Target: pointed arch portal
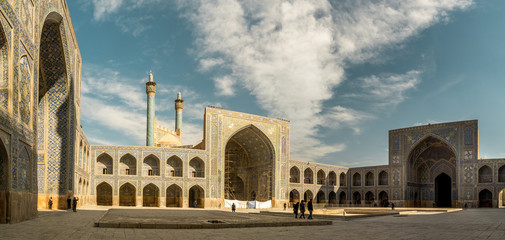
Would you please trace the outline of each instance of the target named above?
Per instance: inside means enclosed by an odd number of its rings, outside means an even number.
[[[252,125],[237,131],[227,142],[225,150],[225,199],[249,200],[266,201],[272,199],[272,195],[273,183],[272,179],[275,154],[273,146],[267,136],[260,130]]]

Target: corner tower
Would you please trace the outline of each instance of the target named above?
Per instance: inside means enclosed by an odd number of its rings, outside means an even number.
[[[146,146],[154,146],[154,128],[155,108],[155,100],[156,86],[156,82],[153,81],[153,76],[151,71],[150,73],[148,82],[146,82],[147,105],[147,121],[146,142]]]
[[[184,102],[182,99],[181,92],[178,92],[177,97],[177,98],[175,101],[175,111],[176,115],[175,130],[177,135],[180,136],[181,136],[182,132],[182,120],[183,102]]]

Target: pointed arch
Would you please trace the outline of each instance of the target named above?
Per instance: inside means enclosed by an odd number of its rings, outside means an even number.
[[[103,183],[98,184],[96,188],[97,201],[97,205],[108,206],[112,206],[112,197],[113,195],[112,186],[106,182],[101,182]]]
[[[299,192],[295,189],[294,189],[290,191],[289,199],[290,203],[295,203],[299,201],[300,200],[300,196]]]
[[[361,174],[356,172],[353,176],[353,186],[361,186]]]
[[[294,166],[290,169],[290,183],[300,183],[300,171],[298,167]]]
[[[175,207],[182,208],[183,201],[182,194],[182,189],[179,185],[175,184],[171,184],[166,190],[166,207]]]
[[[505,165],[504,165],[500,167],[498,171],[498,182],[505,182]]]
[[[341,193],[340,191],[339,198],[339,204],[346,204],[347,202],[346,194],[343,190]]]
[[[174,155],[167,159],[166,174],[166,176],[173,177],[182,177],[183,175],[183,168],[182,159],[177,156],[178,155]]]
[[[9,80],[10,71],[9,66],[10,59],[9,42],[7,36],[6,38],[5,30],[2,23],[0,21],[0,94],[5,97],[0,99],[0,108],[3,108],[3,111],[8,112],[9,107],[12,103],[12,96],[9,92],[9,87],[12,83]]]
[[[306,168],[304,171],[304,184],[313,184],[313,172],[311,168]]]
[[[313,195],[312,191],[308,190],[306,192],[305,190],[304,197],[304,201],[310,201],[308,200],[313,199]]]
[[[480,167],[478,172],[479,174],[479,175],[478,179],[479,183],[491,183],[493,182],[493,178],[492,169],[487,165],[483,165],[485,166]]]
[[[328,200],[329,202],[329,204],[337,204],[337,196],[335,192],[333,191],[332,190],[329,194]]]
[[[383,171],[380,172],[378,177],[379,179],[379,185],[388,185],[388,172],[387,172],[383,170]]]
[[[143,175],[146,176],[160,176],[160,162],[159,158],[155,155],[153,154],[151,154],[144,158],[142,168],[143,166]]]
[[[122,206],[136,206],[136,190],[135,186],[130,183],[126,183],[122,185],[119,190],[119,205]]]
[[[316,196],[316,203],[326,203],[326,199],[324,191],[320,190],[320,192],[319,190]]]
[[[120,164],[119,162],[120,168],[120,174],[123,175],[137,175],[137,159],[131,154],[129,153],[125,153],[120,159]]]
[[[324,169],[323,171],[322,169],[317,172],[317,184],[320,185],[325,185],[326,179],[326,175],[324,171]]]
[[[5,146],[2,138],[0,138],[0,223],[8,223],[7,220],[7,212],[6,210],[9,205],[9,200],[7,196],[7,192],[9,189],[7,182],[8,182],[9,161],[9,157],[8,152],[6,146]]]
[[[365,204],[371,204],[373,203],[375,199],[374,200],[374,196],[373,192],[369,191],[365,194]]]
[[[330,171],[329,175],[328,173],[328,177],[329,185],[332,186],[336,186],[337,182],[337,180],[336,173],[334,171]]]
[[[96,168],[96,174],[103,175],[101,174],[106,175],[113,174],[113,159],[108,153],[104,152],[97,157]]]
[[[370,171],[366,173],[365,178],[365,186],[374,186],[374,173],[371,171]]]
[[[479,192],[479,207],[483,208],[485,207],[489,208],[493,207],[493,196],[492,192],[487,189],[484,189]]]
[[[204,161],[200,158],[199,157],[195,157],[190,160],[189,165],[190,176],[196,178],[204,178],[205,176],[205,165]]]
[[[346,175],[343,171],[340,175],[340,184],[338,185],[342,186],[346,186]]]
[[[143,199],[143,206],[146,207],[159,207],[159,187],[152,183],[150,183],[143,188],[143,195],[142,193]]]
[[[357,205],[361,204],[361,193],[357,191],[356,190],[353,194],[353,203]]]
[[[205,206],[205,200],[204,189],[198,185],[193,185],[189,190],[189,202],[188,200],[189,207],[204,208]]]

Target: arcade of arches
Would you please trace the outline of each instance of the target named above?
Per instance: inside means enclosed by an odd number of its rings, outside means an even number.
[[[251,125],[235,133],[227,142],[225,152],[225,199],[268,201],[272,199],[272,181],[274,154],[273,146],[268,138],[258,129]]]

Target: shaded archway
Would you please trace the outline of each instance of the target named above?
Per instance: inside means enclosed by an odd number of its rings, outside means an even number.
[[[101,182],[96,188],[97,196],[97,205],[110,206],[112,206],[112,195],[113,197],[112,187],[111,185],[105,182]]]
[[[492,170],[489,166],[485,165],[479,169],[479,175],[478,180],[479,178],[479,183],[492,183],[493,181],[493,177]]]
[[[7,181],[8,179],[8,164],[9,160],[6,148],[1,138],[0,139],[0,223],[4,224],[7,223],[7,209],[9,204],[7,195],[8,189]]]
[[[498,182],[505,182],[505,165],[503,166],[501,166],[498,171]]]
[[[316,203],[325,203],[326,201],[325,197],[325,193],[323,191],[319,191],[316,196]]]
[[[129,183],[126,183],[122,185],[119,190],[119,205],[122,206],[136,206],[136,189],[133,185]]]
[[[290,170],[290,183],[300,183],[300,170],[295,166],[293,166]]]
[[[353,193],[353,203],[357,205],[361,204],[361,194],[357,191]]]
[[[72,174],[67,173],[69,169],[75,162],[75,153],[77,121],[75,121],[76,109],[74,102],[79,93],[75,91],[75,79],[70,79],[67,70],[72,67],[66,65],[70,60],[69,56],[64,56],[68,49],[66,42],[65,26],[63,26],[62,16],[55,12],[51,12],[44,21],[40,35],[40,41],[38,61],[38,95],[34,100],[33,105],[37,105],[37,129],[33,132],[37,133],[37,151],[39,156],[43,156],[42,164],[38,164],[38,171],[46,173],[38,175],[39,181],[45,185],[39,187],[39,198],[49,194],[64,197],[75,184]]]
[[[353,186],[361,186],[361,174],[357,173],[356,172],[353,176]]]
[[[225,199],[249,200],[267,201],[272,199],[273,183],[273,173],[275,154],[273,145],[267,136],[259,129],[251,124],[234,133],[229,139],[226,144],[225,153],[225,177],[224,181]]]
[[[452,181],[456,179],[457,170],[456,169],[456,156],[455,151],[446,138],[441,138],[434,135],[428,135],[417,143],[409,152],[406,168],[407,185],[405,195],[406,202],[405,203],[407,207],[433,207],[433,203],[438,206],[451,206],[452,199],[451,192]],[[455,136],[456,132],[451,129],[447,133]],[[444,173],[444,177],[436,179]]]
[[[493,200],[491,191],[485,189],[479,192],[479,207],[484,208],[484,207],[489,208],[493,207],[492,203],[492,199]]]
[[[295,189],[294,189],[290,192],[289,199],[290,203],[295,203],[300,201],[300,196],[299,192]]]
[[[368,191],[365,195],[365,204],[372,204],[374,201],[374,194],[370,191]]]
[[[304,170],[304,184],[313,184],[313,173],[312,169],[308,168]]]
[[[329,185],[331,186],[335,186],[337,183],[336,173],[334,171],[330,171],[330,173],[328,175]]]
[[[120,174],[123,175],[136,175],[137,163],[137,162],[136,158],[132,155],[128,153],[121,157],[120,162]]]
[[[435,198],[436,206],[439,207],[451,207],[451,179],[447,174],[443,173],[442,173],[435,178]]]
[[[326,179],[326,175],[324,171],[323,170],[319,170],[317,173],[317,184],[320,185],[325,185]]]
[[[385,171],[381,171],[379,174],[379,185],[388,185],[388,173]]]
[[[339,204],[345,204],[347,203],[346,194],[345,192],[341,192],[339,195]]]
[[[329,203],[332,204],[337,204],[337,197],[335,192],[333,191],[332,190],[329,194]]]
[[[372,172],[368,172],[365,176],[365,186],[374,186],[374,174]]]
[[[204,208],[204,191],[200,186],[196,185],[189,189],[189,203],[188,201],[189,207],[195,207],[195,202],[197,208]]]
[[[313,199],[313,193],[309,190],[307,190],[304,194],[304,201],[309,201],[307,200]]]
[[[143,206],[146,207],[158,207],[159,205],[159,188],[155,185],[151,183],[150,183],[143,188]]]
[[[340,176],[340,186],[346,186],[346,175],[345,173],[341,173]]]
[[[505,189],[502,189],[499,193],[498,200],[498,204],[497,204],[499,208],[504,208],[505,206]]]
[[[182,177],[183,175],[183,166],[182,161],[178,156],[174,155],[167,159],[166,174],[166,176],[173,177]]]
[[[97,171],[96,173],[100,175],[103,174],[107,175],[108,174],[113,174],[113,161],[112,157],[108,154],[106,153],[102,153],[97,157],[96,170]]]
[[[142,167],[143,169],[143,175],[146,176],[160,176],[160,160],[154,155],[152,154],[143,159],[143,165]]]
[[[380,206],[385,207],[387,207],[389,204],[388,199],[389,201],[387,192],[383,191],[382,190],[379,194],[379,196]]]
[[[166,193],[166,207],[183,207],[182,202],[182,190],[178,185],[174,184],[173,184],[167,188]]]
[[[192,159],[191,159],[189,163],[189,165],[190,177],[199,178],[204,178],[205,176],[205,164],[202,159],[198,158],[200,157],[196,157]]]

